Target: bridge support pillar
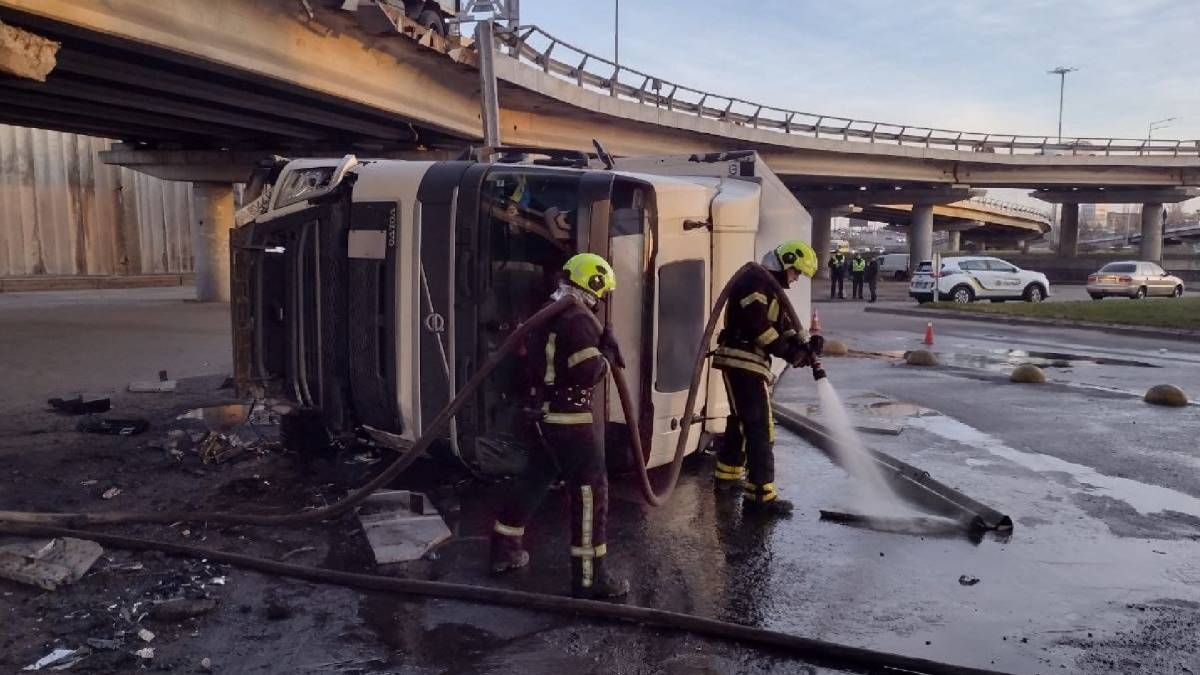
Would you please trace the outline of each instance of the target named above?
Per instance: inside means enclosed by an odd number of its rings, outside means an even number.
[[[921,262],[932,259],[933,229],[933,204],[914,204],[911,214],[911,222],[909,236],[909,244],[910,264],[913,268]]]
[[[1161,262],[1163,245],[1163,205],[1159,203],[1143,203],[1141,214],[1141,234],[1140,255],[1143,260]]]
[[[948,231],[948,252],[957,252],[961,251],[961,232],[956,230]]]
[[[828,279],[830,274],[827,265],[831,247],[832,235],[832,207],[809,207],[808,210],[812,218],[812,246],[818,258],[819,263],[818,278]]]
[[[1060,257],[1073,258],[1077,256],[1078,250],[1079,203],[1062,203],[1061,208],[1061,213],[1059,221],[1059,230],[1058,253]]]
[[[197,300],[201,302],[230,302],[230,232],[234,225],[234,198],[233,185],[229,183],[197,182],[192,185],[193,205],[193,215],[192,231],[195,280]]]

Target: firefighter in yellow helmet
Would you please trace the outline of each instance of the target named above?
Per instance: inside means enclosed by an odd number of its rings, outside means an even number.
[[[556,480],[565,480],[570,505],[572,594],[579,598],[600,599],[621,597],[628,593],[629,582],[611,577],[606,568],[606,526],[608,506],[608,486],[604,454],[593,431],[592,392],[605,376],[607,366],[624,367],[612,335],[600,329],[589,311],[595,311],[602,299],[617,286],[612,266],[599,255],[583,252],[569,259],[563,269],[567,274],[551,297],[552,302],[570,294],[582,302],[560,313],[540,335],[531,342],[530,361],[542,375],[535,397],[538,412],[536,424],[543,445],[533,452],[526,470],[516,479],[510,496],[494,524],[491,542],[491,570],[496,574],[526,566],[530,557],[521,544],[526,525]]]
[[[768,384],[772,377],[771,358],[778,357],[797,367],[816,364],[824,342],[818,334],[808,338],[802,326],[793,326],[781,306],[781,301],[770,284],[756,275],[739,280],[731,291],[723,330],[719,336],[713,364],[722,373],[731,408],[724,438],[719,449],[715,477],[718,487],[742,483],[744,488],[743,511],[784,516],[792,511],[792,503],[778,498],[774,480],[774,428]],[[786,288],[802,275],[810,278],[817,272],[818,262],[816,254],[806,242],[795,240],[782,243],[762,259],[762,265]]]

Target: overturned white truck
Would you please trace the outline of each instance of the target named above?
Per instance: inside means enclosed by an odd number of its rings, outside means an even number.
[[[239,388],[288,398],[333,434],[369,433],[377,441],[397,446],[412,442],[513,330],[547,301],[563,262],[576,251],[594,251],[613,261],[619,286],[603,309],[623,349],[648,464],[656,467],[672,460],[696,352],[712,303],[733,272],[788,238],[810,239],[811,218],[754,152],[609,160],[605,168],[581,153],[505,148],[495,162],[307,159],[276,163],[259,174],[250,191],[262,193],[239,213],[233,243],[235,375]],[[452,422],[442,447],[473,465],[502,465],[505,455],[522,451],[514,434],[520,404],[514,388],[523,361],[510,358]],[[723,430],[728,405],[719,378],[703,379],[699,408],[689,453]],[[628,429],[614,391],[596,398],[609,451],[626,452]],[[809,281],[803,278],[788,292],[800,316],[809,315]]]

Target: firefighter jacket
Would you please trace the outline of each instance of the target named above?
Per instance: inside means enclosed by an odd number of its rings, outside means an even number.
[[[781,303],[772,286],[760,277],[748,276],[738,281],[731,291],[725,317],[725,326],[718,338],[718,347],[714,354],[713,366],[721,370],[738,369],[748,371],[767,379],[771,378],[771,357],[775,356],[794,364],[807,350],[807,337],[802,326],[795,328],[781,308]]]
[[[606,374],[607,362],[599,349],[602,331],[588,309],[577,305],[566,309],[554,319],[544,333],[543,344],[542,398],[543,424],[592,424],[592,392]]]

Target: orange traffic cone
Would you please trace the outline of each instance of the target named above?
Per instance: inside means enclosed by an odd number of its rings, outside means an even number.
[[[820,333],[821,329],[818,311],[814,308],[811,315],[811,319],[809,332],[814,334],[816,333]]]
[[[934,345],[934,333],[932,321],[928,321],[927,324],[923,340],[924,344],[929,345]]]

